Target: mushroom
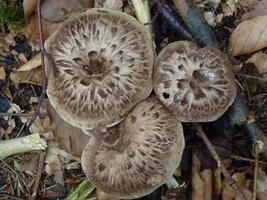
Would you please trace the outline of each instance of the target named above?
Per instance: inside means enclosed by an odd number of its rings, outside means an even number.
[[[155,96],[151,96],[137,105],[120,124],[108,129],[103,133],[98,133],[108,135],[104,140],[100,140],[96,137],[91,137],[86,147],[83,152],[81,160],[83,169],[86,175],[92,183],[103,191],[112,195],[118,198],[127,199],[136,198],[147,195],[166,182],[172,175],[175,171],[181,159],[184,147],[184,140],[182,124],[175,119],[168,109],[159,102]]]
[[[154,73],[154,88],[155,92],[162,103],[171,110],[178,119],[183,122],[205,122],[214,121],[220,117],[228,108],[233,102],[236,95],[236,86],[231,64],[221,51],[213,47],[200,48],[192,42],[186,41],[179,41],[170,44],[162,50],[156,59]]]
[[[51,59],[46,61],[46,75],[48,79],[47,95],[52,105],[60,116],[66,121],[74,126],[87,130],[97,127],[105,128],[119,123],[131,109],[135,105],[148,97],[152,90],[152,73],[154,61],[154,55],[152,42],[149,34],[140,23],[139,23],[131,16],[118,11],[114,11],[105,9],[90,9],[89,11],[72,17],[64,23],[62,27],[51,36],[46,42],[46,49]]]

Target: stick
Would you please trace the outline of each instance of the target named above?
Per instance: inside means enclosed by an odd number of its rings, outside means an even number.
[[[33,200],[37,199],[37,196],[39,188],[41,177],[43,170],[45,159],[45,154],[44,152],[40,152],[39,157],[39,162],[38,169],[35,181],[33,190],[32,197],[31,199]]]
[[[228,183],[235,191],[238,196],[240,194],[242,197],[242,199],[247,200],[247,199],[244,193],[241,189],[236,183],[234,179],[232,178],[227,170],[224,166],[222,161],[216,151],[215,148],[210,141],[204,132],[202,128],[203,127],[198,126],[197,129],[197,133],[196,131],[197,136],[201,138],[204,142],[209,150],[211,154],[217,163],[218,168],[220,168],[225,178]]]
[[[41,5],[41,0],[38,0],[37,6],[38,20],[38,25],[40,41],[41,55],[42,73],[42,78],[43,82],[42,91],[40,96],[38,100],[38,104],[35,112],[31,120],[28,125],[28,131],[29,129],[39,114],[42,103],[44,99],[46,93],[47,81],[45,74],[45,68],[44,55],[49,59],[50,59],[45,50],[44,46],[43,31],[42,27],[41,12],[40,3]]]
[[[208,46],[216,46],[217,41],[216,40],[215,36],[210,27],[205,20],[201,12],[192,4],[190,0],[173,0],[174,4],[180,15],[197,41],[203,45]]]
[[[46,149],[47,145],[45,140],[41,138],[39,134],[31,134],[31,135],[23,137],[13,139],[2,141],[0,143],[0,160],[2,160],[9,156],[22,153],[34,151],[42,150]]]
[[[256,142],[254,146],[255,157],[255,161],[254,176],[253,191],[252,196],[252,200],[256,200],[257,192],[258,185],[257,184],[258,177],[259,171],[259,155],[261,151],[261,144],[258,142]]]
[[[182,35],[181,36],[181,37],[187,40],[194,40],[192,35],[189,31],[187,27],[185,26],[183,20],[178,17],[174,17],[174,14],[170,7],[166,4],[164,3],[160,0],[153,0],[152,3],[152,5],[156,13],[159,13],[162,18],[169,26],[172,29]]]

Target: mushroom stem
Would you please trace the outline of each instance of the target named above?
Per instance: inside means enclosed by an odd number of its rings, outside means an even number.
[[[23,137],[13,139],[2,141],[0,143],[0,160],[2,160],[9,156],[22,153],[46,149],[47,145],[45,140],[42,138],[41,138],[39,134],[31,134],[31,135]]]

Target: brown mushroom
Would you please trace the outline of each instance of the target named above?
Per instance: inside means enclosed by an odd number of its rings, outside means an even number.
[[[95,127],[102,127],[111,126],[119,122],[131,109],[135,105],[139,102],[148,97],[152,90],[152,72],[154,60],[154,55],[152,42],[149,33],[131,16],[118,11],[113,11],[105,9],[90,9],[89,11],[75,16],[65,22],[62,27],[49,38],[46,43],[46,48],[53,62],[46,60],[46,74],[48,81],[47,94],[52,105],[58,113],[64,120],[77,127],[87,129]]]
[[[211,47],[200,48],[193,43],[188,41],[179,41],[170,44],[161,51],[156,60],[154,72],[154,89],[160,101],[174,113],[181,122],[204,122],[213,121],[219,118],[228,108],[233,102],[236,95],[236,87],[231,64],[225,56],[218,49]]]
[[[110,194],[118,198],[126,199],[137,198],[146,195],[150,193],[163,184],[172,176],[180,162],[184,147],[184,139],[182,126],[164,106],[158,101],[156,97],[152,96],[137,105],[121,123],[114,127],[110,128],[102,134],[108,135],[103,142],[96,137],[91,138],[82,155],[82,167],[86,175],[94,185],[103,191]]]

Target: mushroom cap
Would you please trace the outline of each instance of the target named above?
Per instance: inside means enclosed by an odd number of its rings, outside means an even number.
[[[137,105],[121,123],[107,130],[107,134],[112,138],[119,138],[119,141],[115,147],[106,145],[102,140],[92,137],[83,152],[81,160],[83,169],[86,175],[94,185],[103,191],[119,198],[126,199],[136,198],[147,195],[166,182],[172,176],[179,164],[181,159],[184,147],[184,142],[183,129],[181,124],[156,98],[152,96]]]
[[[233,102],[236,95],[236,88],[233,70],[231,64],[221,51],[213,47],[200,48],[193,43],[188,41],[179,41],[170,44],[161,51],[156,60],[154,71],[154,88],[155,92],[162,103],[171,110],[178,119],[183,122],[203,122],[214,121],[220,117],[229,107]]]
[[[154,60],[154,53],[151,38],[149,34],[140,23],[131,16],[118,11],[113,11],[105,9],[90,9],[89,11],[72,17],[64,23],[62,27],[51,36],[46,42],[46,50],[52,59],[46,61],[46,75],[48,80],[47,93],[51,104],[63,119],[74,126],[81,128],[89,129],[95,127],[102,127],[111,126],[119,122],[130,110],[137,103],[148,97],[151,92],[153,87],[152,80],[152,75]]]

